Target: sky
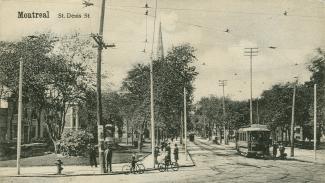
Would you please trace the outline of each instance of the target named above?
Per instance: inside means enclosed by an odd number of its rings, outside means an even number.
[[[172,47],[185,43],[189,43],[196,48],[198,76],[195,82],[194,100],[198,101],[201,97],[213,95],[222,96],[222,89],[218,84],[218,80],[228,80],[225,89],[225,95],[236,100],[245,100],[250,98],[250,58],[244,55],[244,48],[254,47],[258,48],[258,54],[252,59],[253,97],[258,97],[263,91],[278,83],[292,82],[297,75],[300,83],[309,80],[310,74],[306,68],[308,61],[315,53],[315,49],[319,47],[325,48],[325,1],[321,0],[182,0],[158,0],[155,37],[153,39],[155,0],[106,0],[103,38],[106,43],[116,43],[116,48],[103,50],[103,72],[107,72],[109,76],[104,82],[115,90],[121,86],[121,82],[133,65],[137,63],[149,63],[152,49],[155,57],[159,22],[161,21],[163,41],[165,52]],[[99,28],[100,0],[90,0],[95,6],[84,7],[81,0],[0,0],[0,40],[7,41],[14,41],[31,34],[49,31],[61,35],[79,32],[83,36],[87,36],[91,33],[97,33]],[[32,12],[50,12],[50,19],[17,19],[17,11]],[[80,14],[89,13],[90,18],[58,18],[59,13],[67,13]],[[147,2],[149,6],[149,15],[147,19],[147,26],[144,6]],[[147,37],[146,53],[142,52],[145,46],[144,42]],[[276,47],[274,50],[268,47]],[[229,32],[225,32],[228,28]]]

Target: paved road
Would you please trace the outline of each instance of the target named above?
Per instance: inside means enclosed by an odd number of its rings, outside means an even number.
[[[44,182],[48,183],[53,182],[57,183],[60,182],[133,182],[325,182],[325,165],[316,164],[296,161],[267,160],[253,159],[247,158],[237,155],[234,149],[216,145],[212,145],[198,139],[196,142],[189,145],[189,150],[196,165],[196,167],[182,168],[177,172],[166,172],[162,173],[157,171],[150,172],[140,175],[127,175],[91,176],[56,177],[47,178],[41,177],[36,177],[0,178],[0,182],[20,182],[24,183],[29,182]]]

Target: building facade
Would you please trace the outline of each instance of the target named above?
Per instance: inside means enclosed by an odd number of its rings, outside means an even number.
[[[40,116],[40,122],[38,122],[37,117],[33,110],[32,110],[26,106],[23,111],[22,126],[22,143],[29,143],[33,141],[33,139],[43,138],[47,136],[47,126],[45,122],[44,116],[43,112]],[[7,108],[0,108],[0,142],[12,142],[17,140],[17,128],[18,116],[16,106],[13,102],[8,102]],[[65,126],[66,129],[80,129],[79,116],[79,107],[76,105],[68,105],[71,106],[67,109]]]

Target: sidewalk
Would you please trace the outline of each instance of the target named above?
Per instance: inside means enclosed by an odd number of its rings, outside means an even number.
[[[185,150],[179,142],[174,140],[174,142],[168,141],[170,142],[171,150],[171,160],[174,161],[174,157],[173,152],[175,146],[175,142],[176,143],[179,149],[179,158],[178,163],[180,167],[184,167],[195,166],[195,165],[190,156],[188,152],[187,154],[187,158],[185,155]],[[152,154],[150,154],[142,161],[146,168],[148,167],[152,169],[153,167],[153,158]],[[164,152],[160,152],[160,156],[158,156],[158,162],[162,162],[165,160],[163,160],[165,156],[166,152],[162,151]],[[157,169],[157,165],[155,168]]]
[[[112,168],[113,172],[109,173],[101,174],[99,166],[97,168],[88,166],[63,166],[62,175],[56,175],[57,167],[55,166],[44,166],[22,167],[20,169],[20,174],[22,174],[18,176],[25,177],[23,176],[30,177],[40,177],[63,176],[73,176],[106,175],[122,174],[122,166],[128,163],[122,163],[118,164],[112,164]],[[181,146],[178,141],[175,142],[171,143],[171,147],[172,151],[171,156],[173,162],[174,160],[173,151],[175,143],[177,143],[179,150],[179,158],[178,163],[180,167],[195,166],[190,156],[188,154],[186,159],[184,150]],[[0,167],[0,177],[9,176],[17,176],[17,167]],[[147,171],[157,170],[157,165],[155,169],[153,166],[153,160],[152,153],[143,159],[142,162],[146,168],[146,172]],[[163,161],[164,153],[163,151],[158,158],[158,161],[161,162]]]
[[[314,151],[312,150],[303,149],[295,148],[294,151],[294,157],[290,157],[290,147],[286,147],[286,152],[288,155],[288,159],[294,159],[299,161],[310,162],[314,163],[315,162],[314,157]],[[321,164],[325,164],[325,150],[323,149],[319,149],[321,150],[316,150],[316,163]]]

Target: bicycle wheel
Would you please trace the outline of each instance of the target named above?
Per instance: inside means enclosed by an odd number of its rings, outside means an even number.
[[[145,171],[145,167],[142,163],[138,163],[140,164],[137,164],[139,169],[140,170],[138,170],[140,174],[144,173]]]
[[[158,166],[160,172],[164,172],[165,170],[165,164],[163,163],[159,163]]]
[[[177,162],[173,162],[171,165],[171,166],[174,171],[178,171],[179,167],[178,163]]]
[[[127,174],[131,173],[131,169],[130,165],[123,165],[122,170],[125,174]]]

